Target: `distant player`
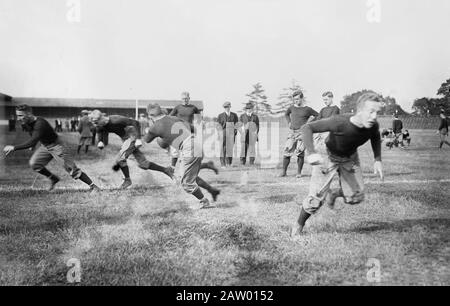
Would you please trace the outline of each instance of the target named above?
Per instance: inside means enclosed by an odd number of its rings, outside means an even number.
[[[407,144],[409,148],[411,141],[411,137],[409,131],[405,129],[402,133],[402,142]]]
[[[340,111],[339,106],[333,105],[333,99],[334,95],[331,91],[327,91],[322,94],[323,101],[325,105],[325,107],[321,109],[318,116],[315,120],[320,120],[329,118],[336,115],[340,115]],[[328,133],[319,133],[315,135],[315,145],[317,150],[321,153],[326,153],[325,139],[328,137]]]
[[[285,146],[283,156],[283,170],[280,177],[287,177],[287,170],[292,156],[297,155],[297,178],[300,178],[304,163],[304,153],[305,149],[302,138],[301,129],[303,125],[317,117],[319,115],[316,111],[309,107],[304,105],[304,97],[303,92],[299,90],[292,95],[294,101],[294,105],[290,106],[285,113],[285,117],[288,123],[290,131]]]
[[[193,124],[194,117],[197,113],[199,116],[200,112],[199,109],[194,105],[190,104],[190,96],[189,92],[183,92],[181,95],[182,104],[177,105],[171,112],[169,115],[171,116],[175,116],[191,124]],[[178,160],[178,151],[172,149],[170,153],[171,153],[172,159],[172,166],[175,167]]]
[[[448,134],[448,121],[444,111],[442,110],[440,114],[440,124],[438,130],[438,132],[440,136],[440,141],[439,150],[443,150],[442,149],[443,144],[448,144],[446,145],[450,146],[450,144],[447,140]]]
[[[400,143],[400,145],[403,149],[404,145],[404,144],[402,140],[400,140],[402,135],[403,126],[403,122],[399,119],[397,113],[396,115],[395,113],[394,118],[392,125],[392,129],[395,137],[394,143],[397,148]]]
[[[18,120],[31,134],[31,138],[24,143],[15,146],[9,145],[5,147],[3,151],[7,155],[15,151],[33,148],[39,141],[42,145],[35,151],[30,159],[29,163],[32,169],[50,180],[49,191],[54,189],[55,185],[60,181],[59,177],[51,173],[45,166],[53,159],[63,166],[66,171],[70,174],[72,178],[81,180],[92,190],[100,190],[86,174],[79,169],[69,154],[67,149],[47,120],[43,118],[34,116],[30,106],[23,104],[16,107],[16,115]]]
[[[301,233],[308,218],[313,214],[326,202],[332,208],[337,197],[343,197],[345,202],[352,205],[360,203],[364,200],[364,188],[361,168],[357,149],[370,139],[375,158],[374,169],[383,178],[381,159],[381,143],[379,126],[376,120],[377,114],[381,107],[382,97],[375,93],[365,93],[358,99],[356,115],[340,115],[306,124],[301,130],[308,155],[307,160],[313,166],[308,197],[303,201],[301,211],[296,225],[292,227],[291,235],[295,236]],[[326,141],[328,152],[324,159],[320,154],[316,153],[313,141],[313,133],[330,132],[329,136]],[[329,188],[336,173],[339,178],[340,187],[335,189]]]
[[[83,146],[85,147],[85,152],[87,155],[89,148],[89,146],[92,142],[92,136],[93,138],[92,131],[93,127],[94,127],[88,116],[89,114],[88,110],[83,110],[81,113],[82,117],[78,126],[77,130],[80,134],[79,143],[77,149],[77,154],[80,154],[80,151]]]
[[[211,206],[209,200],[204,195],[199,187],[206,189],[211,195],[215,202],[221,190],[214,188],[198,176],[199,172],[202,167],[202,161],[203,157],[202,144],[195,140],[192,133],[193,127],[188,122],[176,117],[165,115],[158,104],[149,104],[147,109],[148,113],[154,124],[149,127],[148,131],[144,137],[144,141],[148,143],[152,142],[156,138],[160,138],[159,142],[161,147],[169,145],[174,147],[180,151],[183,163],[183,172],[181,180],[181,184],[184,190],[198,199],[202,208],[207,208]]]
[[[120,187],[122,189],[126,189],[132,185],[127,160],[130,155],[134,156],[140,168],[146,170],[152,170],[161,172],[173,179],[174,172],[172,167],[164,167],[149,161],[139,149],[142,145],[139,122],[133,119],[118,115],[105,116],[100,110],[93,110],[90,116],[91,120],[97,128],[97,133],[99,137],[98,147],[101,149],[104,147],[103,138],[107,133],[113,133],[119,136],[123,142],[121,149],[113,167],[114,172],[115,171],[121,170],[124,176],[124,180]]]

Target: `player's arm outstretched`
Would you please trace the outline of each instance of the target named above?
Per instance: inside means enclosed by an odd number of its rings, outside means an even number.
[[[381,137],[379,129],[377,124],[376,128],[373,129],[373,133],[371,136],[371,144],[374,155],[375,160],[374,165],[374,174],[379,174],[381,180],[384,180],[384,178],[381,159]]]
[[[39,141],[42,136],[42,132],[43,128],[40,122],[36,122],[34,129],[31,134],[31,138],[27,141],[21,144],[15,146],[11,145],[8,145],[4,147],[3,151],[6,157],[10,154],[15,151],[22,150],[35,147],[36,145]]]
[[[304,125],[301,129],[302,137],[306,150],[307,154],[308,154],[306,159],[308,163],[312,165],[316,165],[321,164],[323,160],[322,156],[315,151],[314,145],[313,134],[316,133],[330,132],[336,130],[336,122],[333,118],[329,118],[318,121],[311,122]]]

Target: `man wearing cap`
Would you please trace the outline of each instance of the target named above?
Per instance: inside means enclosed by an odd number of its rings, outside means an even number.
[[[234,146],[236,133],[237,133],[236,126],[239,120],[237,114],[230,111],[231,109],[231,102],[226,101],[223,105],[225,111],[218,116],[218,122],[222,129],[222,133],[223,137],[222,143],[221,154],[220,159],[222,168],[227,166],[231,166]]]
[[[121,170],[124,176],[124,180],[120,188],[125,189],[132,185],[127,162],[128,157],[132,154],[135,158],[140,168],[146,170],[152,170],[164,173],[172,179],[173,179],[173,168],[169,167],[164,167],[149,161],[139,149],[142,145],[139,121],[133,119],[118,115],[107,116],[98,110],[94,110],[90,115],[90,119],[96,127],[99,138],[98,146],[101,150],[104,146],[103,139],[109,133],[114,133],[122,139],[123,143],[118,156],[112,168],[115,171]]]
[[[317,112],[308,106],[304,106],[304,96],[302,91],[299,90],[294,92],[292,96],[294,101],[294,105],[290,106],[285,113],[285,117],[288,123],[290,130],[285,146],[283,156],[283,170],[280,177],[287,177],[287,170],[292,156],[297,155],[297,163],[298,167],[297,172],[297,178],[300,178],[302,170],[304,164],[305,146],[304,146],[300,129],[307,123],[313,120],[318,116]]]
[[[85,153],[87,154],[90,145],[92,141],[92,130],[94,126],[88,117],[89,113],[86,109],[81,112],[82,117],[80,121],[80,123],[77,129],[80,134],[79,142],[77,150],[77,154],[80,154],[80,151],[83,146],[85,146]]]
[[[247,156],[249,156],[249,161],[250,165],[254,165],[256,153],[255,147],[259,131],[259,119],[257,115],[253,113],[254,105],[250,102],[246,104],[245,113],[241,115],[239,120],[242,125],[241,130],[242,131],[241,138],[241,164],[245,166],[246,162]]]
[[[190,104],[190,96],[189,92],[183,92],[181,95],[182,102],[173,109],[169,115],[171,116],[175,116],[191,124],[193,123],[194,117],[197,113],[198,116],[200,113],[199,109],[194,105]],[[178,153],[176,149],[171,149],[172,162],[172,166],[175,167],[178,160]]]
[[[206,189],[211,195],[215,202],[220,192],[218,189],[214,188],[198,176],[199,172],[202,167],[203,152],[202,148],[202,144],[199,140],[194,138],[193,127],[190,123],[179,118],[172,116],[165,115],[158,104],[148,104],[147,111],[149,116],[153,123],[148,129],[147,133],[144,137],[144,141],[148,143],[159,137],[158,142],[161,147],[171,146],[179,150],[181,154],[184,169],[181,180],[181,184],[184,190],[198,199],[202,208],[206,208],[211,206],[209,200],[204,195],[199,187]]]
[[[331,91],[327,91],[322,94],[322,98],[325,105],[320,111],[318,116],[316,120],[320,120],[329,118],[336,115],[340,115],[340,111],[339,106],[333,105],[333,99],[334,95]],[[317,133],[315,136],[315,145],[316,149],[321,153],[326,153],[326,149],[325,142],[329,134],[328,131],[324,133]]]

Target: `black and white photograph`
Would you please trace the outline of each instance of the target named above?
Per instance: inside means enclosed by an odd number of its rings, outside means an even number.
[[[266,303],[281,301],[284,295],[275,289],[309,286],[450,286],[450,0],[146,0],[0,0],[0,286],[143,286],[172,288],[165,301],[208,304],[233,302]]]

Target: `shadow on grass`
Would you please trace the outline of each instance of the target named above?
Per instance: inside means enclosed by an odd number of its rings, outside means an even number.
[[[384,184],[382,189],[377,186],[367,185],[368,193],[376,193],[386,195],[390,197],[398,197],[403,196],[408,200],[420,202],[422,205],[427,206],[443,208],[448,208],[448,200],[450,196],[450,189],[446,187],[450,184],[446,183],[434,183],[431,185],[423,184],[420,189],[415,185],[406,184],[404,185],[392,185]]]
[[[442,226],[443,227],[450,230],[450,219],[440,218],[430,218],[426,219],[413,219],[403,220],[392,222],[365,222],[348,231],[342,231],[345,232],[364,233],[368,233],[380,231],[389,231],[400,232],[411,231],[412,228],[418,226],[427,228],[427,230],[442,230]]]

